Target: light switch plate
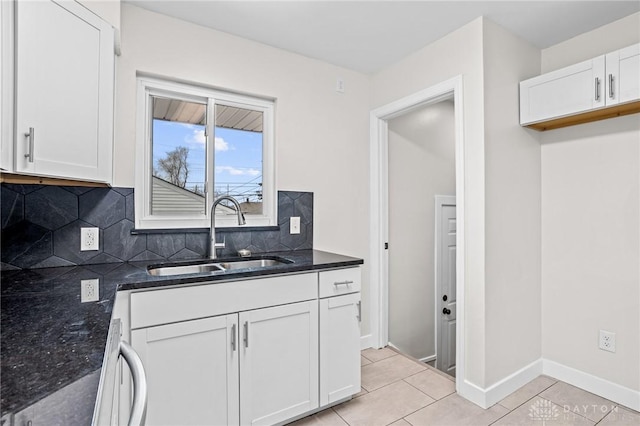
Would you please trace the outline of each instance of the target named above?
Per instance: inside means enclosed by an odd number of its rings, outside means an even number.
[[[300,217],[290,217],[290,234],[300,234]]]

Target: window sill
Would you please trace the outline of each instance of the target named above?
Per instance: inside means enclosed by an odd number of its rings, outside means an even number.
[[[194,233],[208,233],[211,228],[172,228],[168,229],[132,229],[130,233],[133,235],[158,234]],[[216,227],[216,233],[242,232],[265,231],[277,231],[281,228],[278,226],[238,226],[234,227]]]

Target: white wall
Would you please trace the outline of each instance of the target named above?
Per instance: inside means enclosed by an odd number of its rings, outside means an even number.
[[[110,23],[114,28],[119,29],[120,27],[121,5],[120,0],[77,0],[83,5],[106,21]]]
[[[420,359],[435,356],[435,269],[434,265],[435,195],[455,195],[455,161],[454,110],[452,101],[445,101],[423,107],[389,121],[389,274],[389,342],[414,358]]]
[[[483,19],[479,18],[374,75],[372,79],[372,109],[379,107],[459,75],[463,77],[464,106],[465,170],[465,220],[465,265],[466,275],[464,285],[466,302],[465,311],[466,319],[465,362],[466,368],[464,379],[482,388],[485,382],[485,294],[484,265],[485,261],[484,220],[484,123],[482,49],[482,33]]]
[[[368,120],[370,79],[365,75],[264,45],[158,14],[124,3],[121,16],[122,52],[117,64],[114,185],[132,187],[134,183],[134,171],[136,107],[136,72],[149,73],[241,92],[276,98],[276,189],[314,191],[314,244],[316,248],[364,258],[368,256]],[[367,263],[365,263],[363,278],[363,334],[368,333]],[[344,94],[334,92],[337,77],[344,78],[346,90]]]
[[[541,355],[541,286],[540,275],[541,217],[540,148],[537,132],[519,126],[519,82],[540,73],[540,50],[489,20],[485,20],[483,25],[485,148],[486,281],[485,285],[486,321],[486,385],[490,386],[539,359]]]
[[[595,57],[637,43],[640,38],[640,12],[638,12],[586,33],[582,34],[558,44],[542,50],[541,63],[541,72],[545,73]]]
[[[636,114],[547,132],[541,135],[542,149],[542,350],[544,358],[598,377],[635,391],[640,390],[640,117]],[[591,32],[582,35],[542,51],[543,65],[549,70],[587,59],[640,41],[640,12]],[[617,353],[608,353],[598,349],[598,334],[600,329],[616,332]]]

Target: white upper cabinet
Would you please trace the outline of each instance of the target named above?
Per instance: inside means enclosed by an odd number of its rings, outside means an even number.
[[[634,101],[640,99],[640,44],[637,44],[606,55],[606,78],[607,82],[606,101],[607,105],[612,105]]]
[[[631,104],[621,108],[621,105],[640,100],[640,45],[635,45],[524,81],[520,83],[520,124],[543,130],[577,124],[639,111]],[[609,107],[618,107],[610,110]]]
[[[114,31],[110,25],[78,3],[71,1],[21,1],[15,3],[15,100],[14,171],[19,173],[111,183],[112,177],[114,70]]]

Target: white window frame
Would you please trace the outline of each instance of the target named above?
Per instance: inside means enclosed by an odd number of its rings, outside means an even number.
[[[214,160],[215,126],[215,104],[225,105],[256,110],[263,112],[263,156],[262,173],[263,211],[261,215],[245,214],[246,226],[277,226],[276,208],[277,204],[275,185],[274,100],[237,94],[200,86],[164,80],[156,78],[139,76],[137,80],[137,111],[135,177],[135,228],[142,229],[209,228],[211,207],[213,203],[215,167]],[[207,172],[205,188],[206,214],[176,215],[153,215],[151,211],[152,165],[152,143],[151,139],[152,113],[151,96],[162,96],[205,104],[207,108],[206,146]],[[215,221],[216,227],[238,227],[236,216],[228,217],[216,216]]]

